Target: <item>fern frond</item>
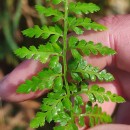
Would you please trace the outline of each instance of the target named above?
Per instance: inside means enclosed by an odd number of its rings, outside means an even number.
[[[42,37],[44,39],[46,39],[50,37],[50,41],[53,43],[57,41],[59,38],[63,36],[62,32],[63,34],[62,30],[58,25],[52,26],[47,27],[46,25],[42,26],[42,28],[41,28],[37,25],[34,26],[34,27],[26,29],[27,30],[22,31],[23,35],[24,35],[31,38],[33,37],[37,38]]]
[[[121,103],[125,102],[125,99],[123,97],[119,96],[116,94],[114,94],[109,91],[105,92],[105,89],[103,87],[99,87],[99,86],[95,84],[96,85],[92,85],[89,89],[87,87],[85,91],[84,89],[83,92],[85,92],[88,97],[90,101],[94,102],[98,101],[100,103],[104,103],[104,101],[107,101],[107,103],[110,99],[111,101],[112,102]]]
[[[78,77],[77,79],[82,79],[81,77],[82,75],[83,79],[91,79],[92,81],[96,81],[96,79],[99,79],[101,81],[105,80],[105,81],[109,82],[114,80],[114,78],[112,74],[108,73],[107,72],[105,69],[100,71],[97,67],[93,67],[92,65],[88,64],[82,59],[81,60],[75,59],[76,60],[71,60],[70,64],[69,62],[69,67],[71,74],[72,77],[75,81],[76,79],[73,75],[77,75],[75,76]],[[82,80],[76,80],[79,82]]]
[[[59,87],[59,85],[61,89],[62,88],[61,84],[62,80],[60,80],[59,84],[61,85],[57,84],[57,77],[58,79],[61,78],[62,74],[61,73],[57,73],[50,69],[44,69],[40,72],[39,72],[37,76],[33,76],[31,80],[26,80],[25,83],[22,84],[18,87],[17,92],[20,93],[25,93],[34,92],[38,90],[42,90],[46,88],[48,89],[52,89],[52,87]]]
[[[92,126],[103,123],[111,123],[112,121],[112,120],[111,116],[104,112],[103,113],[101,107],[98,107],[98,105],[95,105],[93,108],[91,102],[89,102],[87,103],[85,109],[86,107],[86,113],[80,115],[83,116],[88,116],[90,121],[89,120],[90,127],[94,127]]]
[[[36,5],[35,7],[37,11],[41,14],[43,14],[48,17],[49,16],[54,16],[52,19],[53,22],[56,22],[60,20],[60,19],[64,19],[64,16],[62,12],[56,9],[52,9],[51,7],[47,8],[43,6],[39,5]],[[63,0],[53,0],[53,2],[55,2],[57,4],[61,2]]]
[[[46,115],[46,118],[47,122],[51,123],[49,122],[53,120],[56,122],[60,123],[61,126],[65,126],[71,118],[70,118],[69,114],[66,114],[68,113],[63,110],[67,107],[68,110],[69,107],[67,106],[65,106],[69,103],[71,104],[68,106],[70,106],[73,104],[69,101],[68,103],[68,98],[65,91],[63,89],[57,92],[52,92],[48,94],[47,98],[44,98],[43,100],[43,104],[41,106],[42,113],[43,111]]]
[[[96,77],[97,78],[101,81],[105,80],[105,81],[109,82],[114,80],[114,78],[112,74],[108,73],[107,72],[105,69],[101,71],[98,71],[100,70],[96,67],[92,67],[92,65],[87,65],[85,69],[81,70],[82,69],[77,69],[77,70],[73,72],[76,72],[81,73],[84,79],[91,79],[92,81],[96,81]]]
[[[43,100],[40,109],[42,111],[37,113],[35,118],[31,120],[30,126],[33,128],[37,128],[45,125],[46,120],[49,124],[52,121],[59,124],[53,128],[56,130],[78,130],[78,126],[76,126],[75,119],[78,119],[80,126],[85,126],[85,116],[89,117],[89,122],[91,127],[97,124],[105,123],[109,123],[112,121],[111,117],[104,112],[102,112],[102,109],[96,105],[92,105],[92,103],[97,102],[102,103],[106,101],[110,101],[114,102],[121,103],[125,101],[122,97],[105,90],[104,88],[94,84],[90,87],[88,86],[88,82],[97,80],[102,81],[104,80],[108,82],[113,81],[114,79],[113,75],[107,72],[105,69],[101,70],[97,67],[94,67],[86,62],[83,58],[84,54],[88,56],[92,54],[95,55],[114,55],[116,52],[112,49],[99,43],[95,44],[94,42],[90,41],[80,40],[73,36],[68,36],[69,31],[73,31],[77,34],[83,34],[85,29],[98,31],[106,30],[106,27],[93,21],[89,18],[83,18],[82,14],[86,14],[96,12],[100,9],[98,6],[92,3],[70,2],[67,0],[45,0],[48,2],[52,2],[53,7],[48,7],[37,5],[35,7],[39,14],[41,14],[47,17],[51,17],[52,22],[56,22],[58,23],[51,26],[42,25],[44,26],[40,27],[37,24],[33,27],[22,31],[25,36],[29,37],[42,38],[48,40],[46,44],[37,46],[39,47],[37,48],[34,46],[30,46],[28,50],[25,46],[16,50],[15,54],[21,58],[32,59],[37,60],[43,63],[43,64],[48,62],[48,67],[41,70],[38,74],[27,80],[16,89],[17,93],[23,93],[27,94],[33,92],[45,90],[49,90],[49,92]],[[88,97],[89,101],[85,103],[80,95],[81,93],[85,93]],[[70,51],[72,55],[72,61],[68,62],[67,52]],[[58,4],[64,5],[64,9],[54,9],[59,6]],[[68,75],[71,75],[71,80],[68,80]],[[82,16],[78,18],[77,14]],[[86,108],[83,111],[82,107]]]
[[[84,14],[93,13],[99,11],[100,9],[98,6],[92,3],[84,3],[78,2],[76,3],[72,2],[69,4],[69,8],[70,12],[77,13],[75,14],[79,14],[86,13]]]
[[[60,56],[62,52],[62,50],[58,44],[57,43],[51,44],[52,43],[48,43],[45,45],[40,45],[38,48],[38,49],[34,46],[30,46],[28,50],[26,47],[24,47],[20,48],[15,51],[15,54],[21,58],[31,59],[32,58],[35,60],[39,60],[40,62],[45,63],[48,61],[49,57],[53,55],[57,55]]]
[[[108,29],[106,27],[102,25],[95,22],[92,22],[90,18],[82,18],[70,17],[68,18],[69,24],[69,28],[73,30],[76,34],[83,34],[84,31],[83,30],[81,27],[85,28],[87,30],[92,30],[92,29],[96,31],[102,31]]]
[[[69,48],[72,49],[80,49],[81,52],[88,56],[92,53],[94,55],[99,55],[97,54],[106,55],[112,55],[116,54],[116,51],[111,48],[107,47],[108,46],[103,46],[102,43],[93,44],[95,43],[91,41],[87,42],[84,40],[80,40],[79,42],[78,38],[71,36],[69,39]]]
[[[85,117],[89,117],[89,123],[90,127],[103,123],[111,123],[112,121],[111,116],[102,111],[101,107],[97,107],[99,106],[97,104],[93,106],[92,107],[92,103],[91,101],[87,102],[87,104],[85,106],[85,110],[84,114],[81,108],[81,106],[85,105],[84,104],[82,100],[83,100],[82,97],[78,96],[80,97],[78,102],[76,104],[74,100],[74,105],[73,110],[75,113],[76,118],[78,118],[78,121],[80,122],[78,122],[80,126],[84,126],[85,125],[85,121],[84,119]]]
[[[35,117],[34,120],[33,118],[30,124],[30,127],[33,128],[37,128],[43,126],[44,126],[45,122],[45,114],[41,112],[38,112]]]
[[[66,94],[64,90],[61,91],[56,93],[54,93],[52,92],[48,94],[48,97],[43,99],[43,104],[42,102],[41,108],[42,112],[39,112],[37,113],[35,118],[31,120],[30,125],[32,128],[36,128],[40,126],[40,127],[43,126],[44,126],[45,120],[50,123],[57,115],[60,110],[63,111],[63,106],[61,102],[62,98],[63,100],[66,95],[64,94]],[[38,122],[39,119],[40,119],[42,120]]]

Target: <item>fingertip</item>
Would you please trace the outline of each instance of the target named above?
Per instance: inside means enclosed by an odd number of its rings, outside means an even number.
[[[33,75],[36,75],[45,65],[46,67],[45,63],[44,65],[41,63],[37,61],[35,61],[31,59],[32,60],[28,60],[24,61],[18,66],[10,73],[5,77],[4,77],[2,81],[1,79],[0,86],[0,97],[4,100],[10,101],[13,102],[21,101],[36,97],[38,97],[35,95],[39,95],[38,96],[45,92],[45,91],[35,93],[25,94],[20,94],[16,93],[16,90],[18,86],[22,83],[24,83],[26,79],[30,79]]]

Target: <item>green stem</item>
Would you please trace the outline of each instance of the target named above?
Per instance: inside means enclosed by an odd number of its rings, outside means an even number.
[[[68,96],[70,96],[70,93],[67,79],[67,59],[66,61],[67,57],[66,59],[67,47],[67,39],[68,25],[68,0],[65,0],[65,12],[64,23],[64,27],[63,42],[63,63],[64,69],[63,67],[64,71],[64,79],[67,92]]]
[[[68,8],[69,4],[68,6],[68,0],[65,0],[65,11],[64,24],[64,28],[63,43],[63,59],[64,73],[64,77],[65,85],[67,92],[68,97],[70,98],[71,94],[70,96],[69,84],[68,86],[67,75],[67,59],[66,55],[67,51],[67,39],[68,25]],[[74,115],[72,111],[70,112],[71,116],[71,120],[73,124],[74,121]]]

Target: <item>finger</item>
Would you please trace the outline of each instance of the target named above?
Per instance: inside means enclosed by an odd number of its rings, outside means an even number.
[[[45,93],[48,91],[46,90],[45,90],[41,92],[42,91],[38,91],[35,93],[31,92],[30,94],[18,94],[15,92],[18,86],[19,85],[25,81],[27,79],[29,79],[43,68],[44,65],[36,61],[32,60],[27,60],[23,62],[17,67],[1,81],[0,82],[0,97],[5,100],[12,101],[21,101],[31,98],[35,98],[39,96],[43,93]]]
[[[129,25],[126,30],[126,25],[128,25],[130,21],[130,15],[126,16],[118,16],[101,20],[100,23],[104,23],[103,24],[108,26],[109,30],[108,31],[100,32],[91,32],[93,31],[87,32],[82,36],[79,38],[83,38],[87,40],[91,40],[104,43],[108,46],[114,48],[118,51],[119,51],[116,57],[98,57],[98,60],[97,57],[92,57],[88,59],[89,63],[91,63],[96,66],[99,66],[100,68],[104,68],[105,66],[114,64],[116,66],[120,68],[125,70],[130,71],[129,65],[130,65],[128,58],[129,56],[128,52],[129,48],[129,43],[128,45],[129,37]],[[3,87],[0,87],[1,94],[2,98],[9,99],[11,100],[16,98],[13,93],[8,96],[4,96],[6,92],[10,92],[8,90],[8,80],[10,81],[10,90],[12,86],[13,87],[12,92],[13,92],[14,88],[16,89],[18,84],[16,84],[21,82],[17,80],[17,76],[22,80],[23,79],[23,75],[18,75],[14,72],[16,72],[20,71],[20,74],[22,69],[23,68],[19,67],[15,69],[18,71],[13,71],[13,81],[9,80],[10,79],[11,79],[12,74],[10,74],[1,82],[2,84],[1,86],[5,85],[3,89]],[[26,72],[26,67],[28,71],[28,67],[24,64],[24,80],[27,79],[28,75],[33,76],[32,75],[31,69],[29,69],[28,74]],[[123,51],[124,49],[121,45],[120,47],[120,39],[125,39],[124,42],[128,44],[125,44],[125,51]],[[123,35],[120,36],[120,33],[116,33],[116,27],[118,32],[123,30]],[[33,63],[35,64],[34,68],[37,66],[40,69],[39,64],[37,64]],[[14,80],[16,76],[16,82],[18,82],[14,84],[15,81]],[[124,63],[123,59],[127,60]],[[33,74],[36,74],[35,71]],[[120,56],[122,57],[120,60]],[[24,97],[28,97],[27,95]],[[31,97],[35,96],[33,95],[34,96],[29,96]],[[115,22],[116,24],[116,25],[114,24]],[[12,96],[11,97],[11,98],[8,97]],[[21,98],[19,99],[18,97],[19,101]],[[117,23],[118,20],[118,25]],[[122,25],[121,27],[119,26]],[[115,39],[116,36],[116,41]],[[28,98],[23,98],[26,99]],[[116,49],[115,47],[116,45]],[[121,61],[121,65],[120,63]],[[32,68],[33,70],[33,66]],[[25,75],[27,74],[27,76]],[[6,91],[4,91],[5,89]],[[125,35],[126,34],[128,35]],[[115,59],[117,60],[114,60]],[[123,63],[125,64],[122,64]],[[40,65],[41,67],[41,64]]]
[[[120,104],[120,105],[116,114],[115,121],[113,122],[120,124],[126,124],[130,125],[130,102],[125,102],[127,103]]]
[[[99,82],[95,83],[102,87],[104,87],[106,91],[111,91],[111,92],[116,94],[118,95],[125,96],[123,97],[127,99],[125,100],[130,100],[130,98],[128,97],[130,93],[129,89],[130,85],[129,86],[130,82],[130,73],[123,71],[119,69],[108,69],[110,72],[114,74],[116,80],[114,82],[108,83],[100,83],[102,82],[98,83]],[[125,106],[121,105],[122,107],[118,110],[120,111],[116,113],[116,121],[113,122],[119,123],[119,121],[124,121],[124,123],[128,124],[130,121],[130,114],[129,114],[130,112],[128,112],[130,108],[130,106],[127,102],[127,106],[124,102]],[[106,102],[102,104],[98,104],[100,107],[101,105],[102,111],[104,111],[111,116],[114,111],[116,104],[111,102]],[[88,99],[86,95],[84,94],[82,94],[82,95],[84,102],[88,102]],[[88,121],[87,119],[86,125],[88,126]],[[125,109],[122,109],[123,107]],[[92,85],[91,83],[90,86]],[[82,127],[81,130],[83,129]],[[121,111],[122,110],[122,113]],[[123,114],[120,114],[121,113]],[[118,119],[119,117],[119,120]]]
[[[108,124],[104,125],[101,125],[88,129],[85,130],[130,130],[130,125],[126,125],[116,124],[117,125],[113,124]]]
[[[122,93],[122,95],[126,100],[130,101],[130,73],[119,69],[111,69],[113,68],[109,69],[110,72],[114,74],[114,76],[116,79],[118,83],[120,88],[119,88]]]
[[[105,88],[105,91],[111,91],[113,93],[120,95],[120,90],[116,89],[118,88],[118,83],[117,85],[116,81],[109,83],[103,83],[97,82],[96,84],[100,86],[101,87]],[[100,105],[102,107],[102,111],[106,112],[107,114],[112,115],[113,112],[116,105],[116,104],[110,101],[109,102],[105,102],[101,104],[99,103],[97,103],[99,107]],[[88,101],[88,96],[87,98],[86,94],[83,94],[81,95],[85,103],[89,102]],[[90,84],[90,88],[91,86],[93,84]]]
[[[87,31],[82,36],[78,36],[80,40],[81,39],[85,39],[87,41],[94,41],[95,43],[100,42],[107,46],[112,48],[116,50],[117,52],[118,53],[114,56],[103,56],[105,57],[97,56],[93,56],[89,58],[87,57],[88,62],[94,65],[95,66],[100,66],[98,67],[103,68],[106,66],[113,66],[113,65],[120,69],[124,70],[128,72],[130,72],[130,52],[129,54],[130,46],[130,15],[121,15],[117,16],[107,17],[98,22],[108,27],[108,30],[106,31],[101,32]]]

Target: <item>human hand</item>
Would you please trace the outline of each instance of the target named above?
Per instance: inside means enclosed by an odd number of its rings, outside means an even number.
[[[105,88],[106,89],[123,96],[127,101],[130,101],[130,51],[130,19],[130,15],[125,15],[127,16],[115,16],[107,18],[104,19],[99,21],[101,23],[107,26],[109,30],[102,32],[98,32],[88,31],[83,35],[78,38],[82,39],[86,39],[84,40],[89,41],[91,40],[96,42],[101,42],[105,45],[114,49],[118,52],[115,56],[106,56],[102,57],[98,56],[93,56],[89,58],[87,57],[88,62],[95,66],[98,66],[101,70],[105,67],[107,67],[110,72],[115,76],[115,81],[110,83],[97,83],[101,85],[99,86],[104,86]],[[17,86],[26,80],[24,79],[30,78],[38,72],[45,66],[40,63],[36,61],[31,60],[27,60],[22,63],[14,70],[3,79],[0,83],[0,95],[4,100],[13,101],[21,101],[26,100],[31,98],[35,98],[41,95],[46,92],[48,91],[46,90],[45,90],[41,92],[39,91],[35,93],[31,93],[27,95],[25,94],[16,94],[16,90]],[[115,118],[115,123],[119,123],[130,124],[130,113],[129,111],[130,107],[130,103],[123,103],[125,104],[121,104]],[[92,130],[107,130],[111,129],[118,130],[129,130],[130,126],[124,125],[102,125],[89,129]],[[107,102],[109,103],[104,103],[102,106],[103,110],[110,114],[112,114],[115,108],[115,103],[113,103]],[[82,95],[84,99],[85,102],[87,102],[87,98],[83,95]],[[86,128],[80,128],[83,129],[88,129]]]

